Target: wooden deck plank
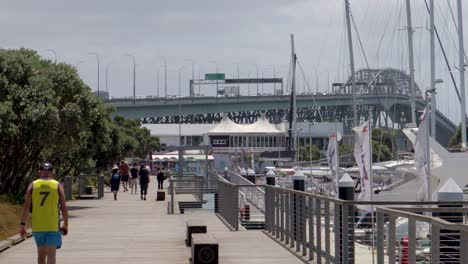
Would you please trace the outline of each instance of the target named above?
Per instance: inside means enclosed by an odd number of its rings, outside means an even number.
[[[149,194],[146,201],[140,200],[140,195],[131,195],[127,192],[119,192],[118,201],[113,200],[112,194],[106,193],[103,200],[82,200],[69,202],[69,206],[73,206],[78,209],[70,211],[69,235],[63,238],[63,245],[57,255],[57,263],[77,264],[90,263],[187,263],[190,256],[190,248],[185,246],[186,228],[186,221],[191,219],[202,221],[207,224],[209,232],[219,242],[219,258],[221,263],[303,263],[260,231],[246,231],[230,232],[213,212],[191,210],[185,214],[171,215],[166,214],[167,202],[155,201],[157,188],[154,180],[150,183]],[[0,254],[0,263],[18,264],[29,263],[34,263],[36,259],[36,250],[33,238],[26,241],[5,251]]]

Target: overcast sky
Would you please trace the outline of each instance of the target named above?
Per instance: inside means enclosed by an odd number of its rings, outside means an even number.
[[[78,1],[60,0],[3,0],[3,6],[0,10],[1,35],[0,46],[7,48],[17,48],[22,47],[36,49],[44,57],[54,59],[54,54],[46,49],[54,49],[59,61],[76,65],[82,78],[96,91],[97,87],[96,58],[90,52],[98,52],[101,59],[100,90],[106,90],[105,72],[109,63],[108,89],[113,97],[132,96],[132,60],[124,54],[134,54],[137,65],[137,96],[157,95],[157,72],[160,71],[160,95],[164,96],[163,56],[168,64],[168,95],[178,94],[178,73],[181,66],[182,94],[188,95],[188,82],[192,74],[192,60],[195,65],[195,78],[209,72],[214,72],[218,63],[219,72],[225,72],[228,77],[233,77],[239,64],[240,77],[256,77],[257,67],[261,76],[272,77],[275,70],[277,76],[286,78],[290,59],[290,33],[295,33],[297,57],[313,90],[327,91],[331,82],[344,82],[349,76],[349,58],[345,33],[344,0],[155,0],[82,0]],[[352,12],[368,63],[371,68],[392,67],[406,71],[408,67],[405,0],[351,0]],[[429,49],[428,16],[423,0],[413,0],[413,22],[416,29],[415,36],[416,76],[418,85],[424,90],[429,85]],[[456,9],[456,0],[436,0],[436,22],[451,65],[457,65],[457,37],[448,2]],[[439,108],[455,121],[459,120],[459,108],[455,103],[455,93],[440,51],[437,44],[437,76],[445,81],[439,87]],[[357,69],[367,66],[355,32],[354,43]],[[464,24],[467,29],[468,4],[464,3]],[[305,88],[303,84],[304,76],[299,72],[299,91]],[[213,87],[203,87],[201,93],[214,94]],[[246,95],[248,87],[241,87]],[[455,72],[457,83],[460,76]],[[272,87],[265,87],[266,93]],[[255,88],[250,86],[252,95]]]

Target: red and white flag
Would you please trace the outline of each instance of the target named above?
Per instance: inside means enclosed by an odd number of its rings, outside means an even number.
[[[369,121],[368,121],[360,126],[352,128],[356,133],[356,141],[354,151],[354,155],[355,159],[360,171],[361,192],[358,199],[362,201],[371,201],[371,184],[372,184],[370,176],[371,164],[370,149],[369,126]]]
[[[415,155],[415,163],[418,174],[419,182],[423,184],[421,184],[421,188],[417,195],[417,200],[422,201],[426,200],[430,200],[427,193],[428,187],[428,183],[429,179],[428,170],[427,151],[429,151],[426,143],[429,136],[426,124],[427,120],[427,116],[428,110],[426,108],[421,117],[421,121],[418,129],[414,147]]]

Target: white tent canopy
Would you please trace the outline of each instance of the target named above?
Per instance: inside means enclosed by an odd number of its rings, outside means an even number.
[[[268,121],[264,115],[260,118],[253,124],[238,124],[234,122],[225,114],[220,123],[215,127],[208,132],[208,134],[280,134],[285,133],[280,130],[270,123]]]

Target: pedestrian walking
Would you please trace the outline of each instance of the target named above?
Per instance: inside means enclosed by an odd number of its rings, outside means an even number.
[[[139,178],[141,197],[140,195],[141,200],[146,200],[146,198],[148,186],[150,182],[150,178],[149,173],[146,169],[144,165],[142,164],[138,173],[139,174]]]
[[[130,170],[130,184],[131,194],[137,194],[137,190],[138,174],[138,167],[137,163],[134,163],[132,168]]]
[[[163,183],[165,179],[164,170],[164,168],[161,168],[158,172],[157,176],[158,186],[158,190],[163,190]]]
[[[128,183],[130,175],[130,168],[127,162],[122,160],[119,168],[121,177],[122,185],[124,190],[123,190],[124,192],[128,191]]]
[[[62,244],[62,235],[68,235],[68,214],[63,187],[59,182],[53,179],[53,166],[49,163],[43,163],[40,167],[39,172],[40,178],[29,185],[25,198],[20,225],[20,235],[25,238],[26,232],[26,222],[29,212],[31,212],[31,225],[33,234],[37,248],[38,256],[37,260],[39,264],[48,263],[56,263],[56,250],[60,248]],[[59,211],[61,211],[63,219],[63,223],[60,228]]]
[[[111,187],[111,191],[114,195],[114,200],[117,200],[117,194],[119,190],[120,185],[121,177],[119,173],[119,167],[118,167],[115,165],[112,169],[112,170],[109,182],[110,182]]]

